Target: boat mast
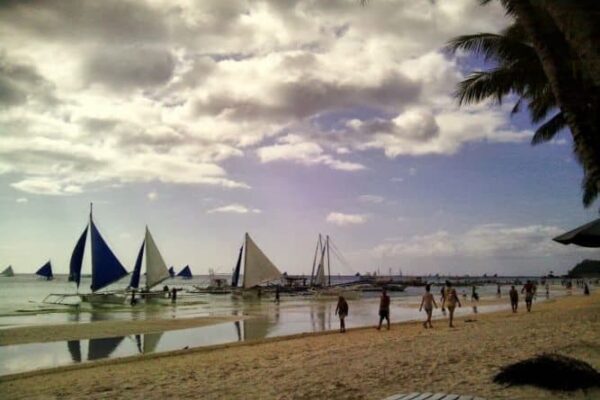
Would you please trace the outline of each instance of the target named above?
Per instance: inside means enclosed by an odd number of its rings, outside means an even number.
[[[327,258],[328,276],[328,286],[331,286],[331,280],[330,261],[329,242],[329,237],[327,234],[326,239],[326,244]]]
[[[321,235],[319,232],[319,235],[316,248],[315,247],[315,252],[313,260],[312,269],[311,273],[310,286],[313,286],[314,277],[315,273],[315,268],[318,250],[319,250],[319,246],[321,243]]]

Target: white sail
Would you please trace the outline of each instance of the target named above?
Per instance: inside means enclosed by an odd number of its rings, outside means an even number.
[[[1,276],[10,277],[14,276],[14,272],[13,271],[12,266],[9,266],[0,274]]]
[[[252,240],[246,232],[245,245],[245,266],[243,288],[250,288],[269,281],[280,279],[281,273],[277,268],[258,247]]]
[[[145,238],[146,248],[146,285],[149,289],[170,277],[167,267],[147,227],[146,228],[146,234]]]
[[[316,276],[316,284],[322,286],[326,286],[327,280],[326,282],[325,267],[325,251],[326,249],[327,248],[323,247],[320,260],[317,271]]]

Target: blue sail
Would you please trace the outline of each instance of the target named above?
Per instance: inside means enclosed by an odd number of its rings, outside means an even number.
[[[139,286],[141,268],[142,266],[143,252],[145,244],[145,240],[144,240],[139,251],[136,261],[134,269],[132,274],[131,279],[129,286],[131,288],[136,288],[136,290]]]
[[[88,228],[87,224],[82,234],[78,240],[72,254],[70,262],[69,281],[76,282],[78,288],[79,287],[81,275],[81,271],[84,252],[85,248],[85,244]]]
[[[189,266],[187,265],[176,275],[179,277],[181,277],[185,279],[190,279],[192,278],[192,274]]]
[[[94,292],[118,280],[127,275],[127,272],[120,262],[116,257],[102,237],[92,220],[91,222],[92,268],[92,281],[91,290]]]
[[[50,261],[46,262],[43,266],[39,268],[36,274],[46,278],[48,280],[49,280],[53,279],[53,275],[52,270],[51,263]]]
[[[171,278],[175,276],[175,273],[174,268],[175,267],[171,266],[168,271]]]
[[[232,276],[231,286],[233,287],[237,287],[238,285],[241,267],[242,254],[243,250],[243,245],[240,249],[238,258],[237,263]]]

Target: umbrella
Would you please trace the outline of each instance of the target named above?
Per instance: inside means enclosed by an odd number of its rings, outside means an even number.
[[[556,237],[552,240],[566,245],[569,244],[574,244],[585,247],[600,247],[600,218],[595,220]]]

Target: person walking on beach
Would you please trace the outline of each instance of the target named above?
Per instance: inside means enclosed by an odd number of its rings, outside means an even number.
[[[280,290],[279,285],[276,286],[275,297],[275,303],[278,304],[280,303]]]
[[[444,302],[442,305],[442,309],[445,305],[447,307],[449,314],[449,327],[453,328],[453,321],[454,313],[457,303],[459,307],[462,307],[458,296],[450,281],[446,281],[446,285],[444,298]]]
[[[433,306],[437,309],[438,307],[433,295],[430,292],[430,284],[427,284],[425,288],[426,292],[422,297],[422,301],[419,310],[420,313],[424,307],[427,316],[427,320],[422,324],[426,328],[433,328],[431,322]]]
[[[518,308],[519,295],[514,285],[512,285],[509,294],[510,298],[511,306],[513,313],[516,313]]]
[[[590,292],[589,287],[587,282],[585,282],[584,285],[584,295],[590,295]]]
[[[521,293],[525,292],[525,300],[528,313],[529,312],[531,312],[532,303],[535,292],[535,287],[533,283],[529,280],[528,280],[526,284],[522,287]]]
[[[441,288],[441,294],[440,298],[441,310],[445,317],[446,311],[443,304],[444,304],[445,294],[445,288],[443,285]]]
[[[390,298],[387,294],[386,289],[384,288],[381,295],[380,299],[379,314],[380,319],[377,329],[380,330],[382,325],[383,320],[386,319],[387,321],[387,328],[389,331],[390,327],[389,309],[390,305]]]
[[[346,331],[345,326],[345,318],[348,314],[349,308],[348,304],[344,297],[340,295],[338,299],[338,302],[336,307],[335,314],[339,316],[340,320],[340,332],[343,333]]]
[[[473,305],[473,312],[476,313],[477,313],[477,304],[479,300],[479,296],[475,285],[473,285],[472,288],[471,301]]]
[[[497,297],[500,298],[501,296],[501,284],[499,283],[497,283]]]

